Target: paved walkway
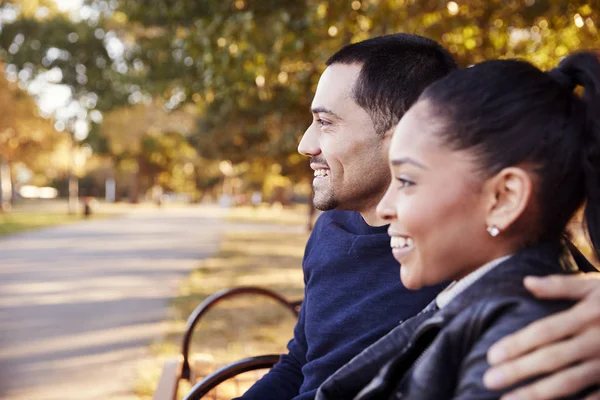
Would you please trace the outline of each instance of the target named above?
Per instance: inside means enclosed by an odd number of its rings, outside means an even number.
[[[220,234],[233,225],[222,223],[222,212],[214,208],[199,207],[174,209],[144,210],[115,219],[97,220],[19,235],[0,241],[0,398],[14,400],[133,400],[131,389],[139,362],[147,356],[147,344],[162,333],[161,321],[166,317],[169,299],[175,294],[181,280],[196,266],[199,260],[217,251]],[[259,228],[246,225],[247,230]]]

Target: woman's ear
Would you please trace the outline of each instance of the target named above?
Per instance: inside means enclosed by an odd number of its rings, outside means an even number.
[[[484,188],[484,195],[488,200],[486,212],[486,223],[488,227],[496,227],[501,232],[508,230],[521,216],[528,206],[532,196],[533,184],[530,174],[520,167],[510,167],[502,170],[488,181]]]

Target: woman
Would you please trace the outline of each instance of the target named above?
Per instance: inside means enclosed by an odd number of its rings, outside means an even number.
[[[400,275],[405,287],[415,289],[449,280],[455,281],[420,314],[406,321],[335,374],[322,387],[316,399],[445,399],[495,399],[502,395],[484,388],[483,376],[489,365],[486,358],[487,350],[494,342],[540,318],[567,309],[572,303],[535,299],[522,285],[524,276],[569,273],[577,270],[577,264],[569,256],[563,238],[566,224],[583,205],[585,222],[596,255],[600,255],[600,63],[594,54],[582,52],[569,56],[554,70],[544,73],[526,62],[511,60],[485,62],[453,73],[428,87],[396,127],[390,148],[390,163],[393,181],[378,208],[378,213],[390,223],[391,248],[395,257],[401,264]],[[574,93],[575,86],[583,86],[584,93],[581,98]],[[365,385],[382,364],[377,376]]]

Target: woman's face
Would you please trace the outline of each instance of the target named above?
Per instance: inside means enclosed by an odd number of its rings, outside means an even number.
[[[488,261],[486,257],[489,240],[485,219],[486,212],[482,194],[483,180],[477,176],[475,163],[466,151],[451,151],[438,139],[438,132],[447,129],[431,110],[428,101],[420,101],[401,119],[392,139],[389,154],[392,182],[377,209],[379,216],[390,222],[389,230],[393,255],[401,265],[401,279],[406,288],[415,289],[449,280],[459,279]]]

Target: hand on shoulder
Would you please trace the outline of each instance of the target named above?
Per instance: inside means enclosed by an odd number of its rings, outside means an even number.
[[[522,387],[502,397],[503,400],[522,399],[543,400],[552,399],[575,394],[593,385],[600,385],[600,273],[589,273],[573,276],[551,276],[543,278],[525,278],[525,285],[537,298],[578,300],[577,304],[570,309],[535,322],[523,329],[504,338],[491,347],[488,353],[488,360],[492,367],[484,376],[484,383],[490,389],[501,389],[540,374],[551,374],[550,376]],[[600,389],[588,396],[585,400],[600,399]]]

